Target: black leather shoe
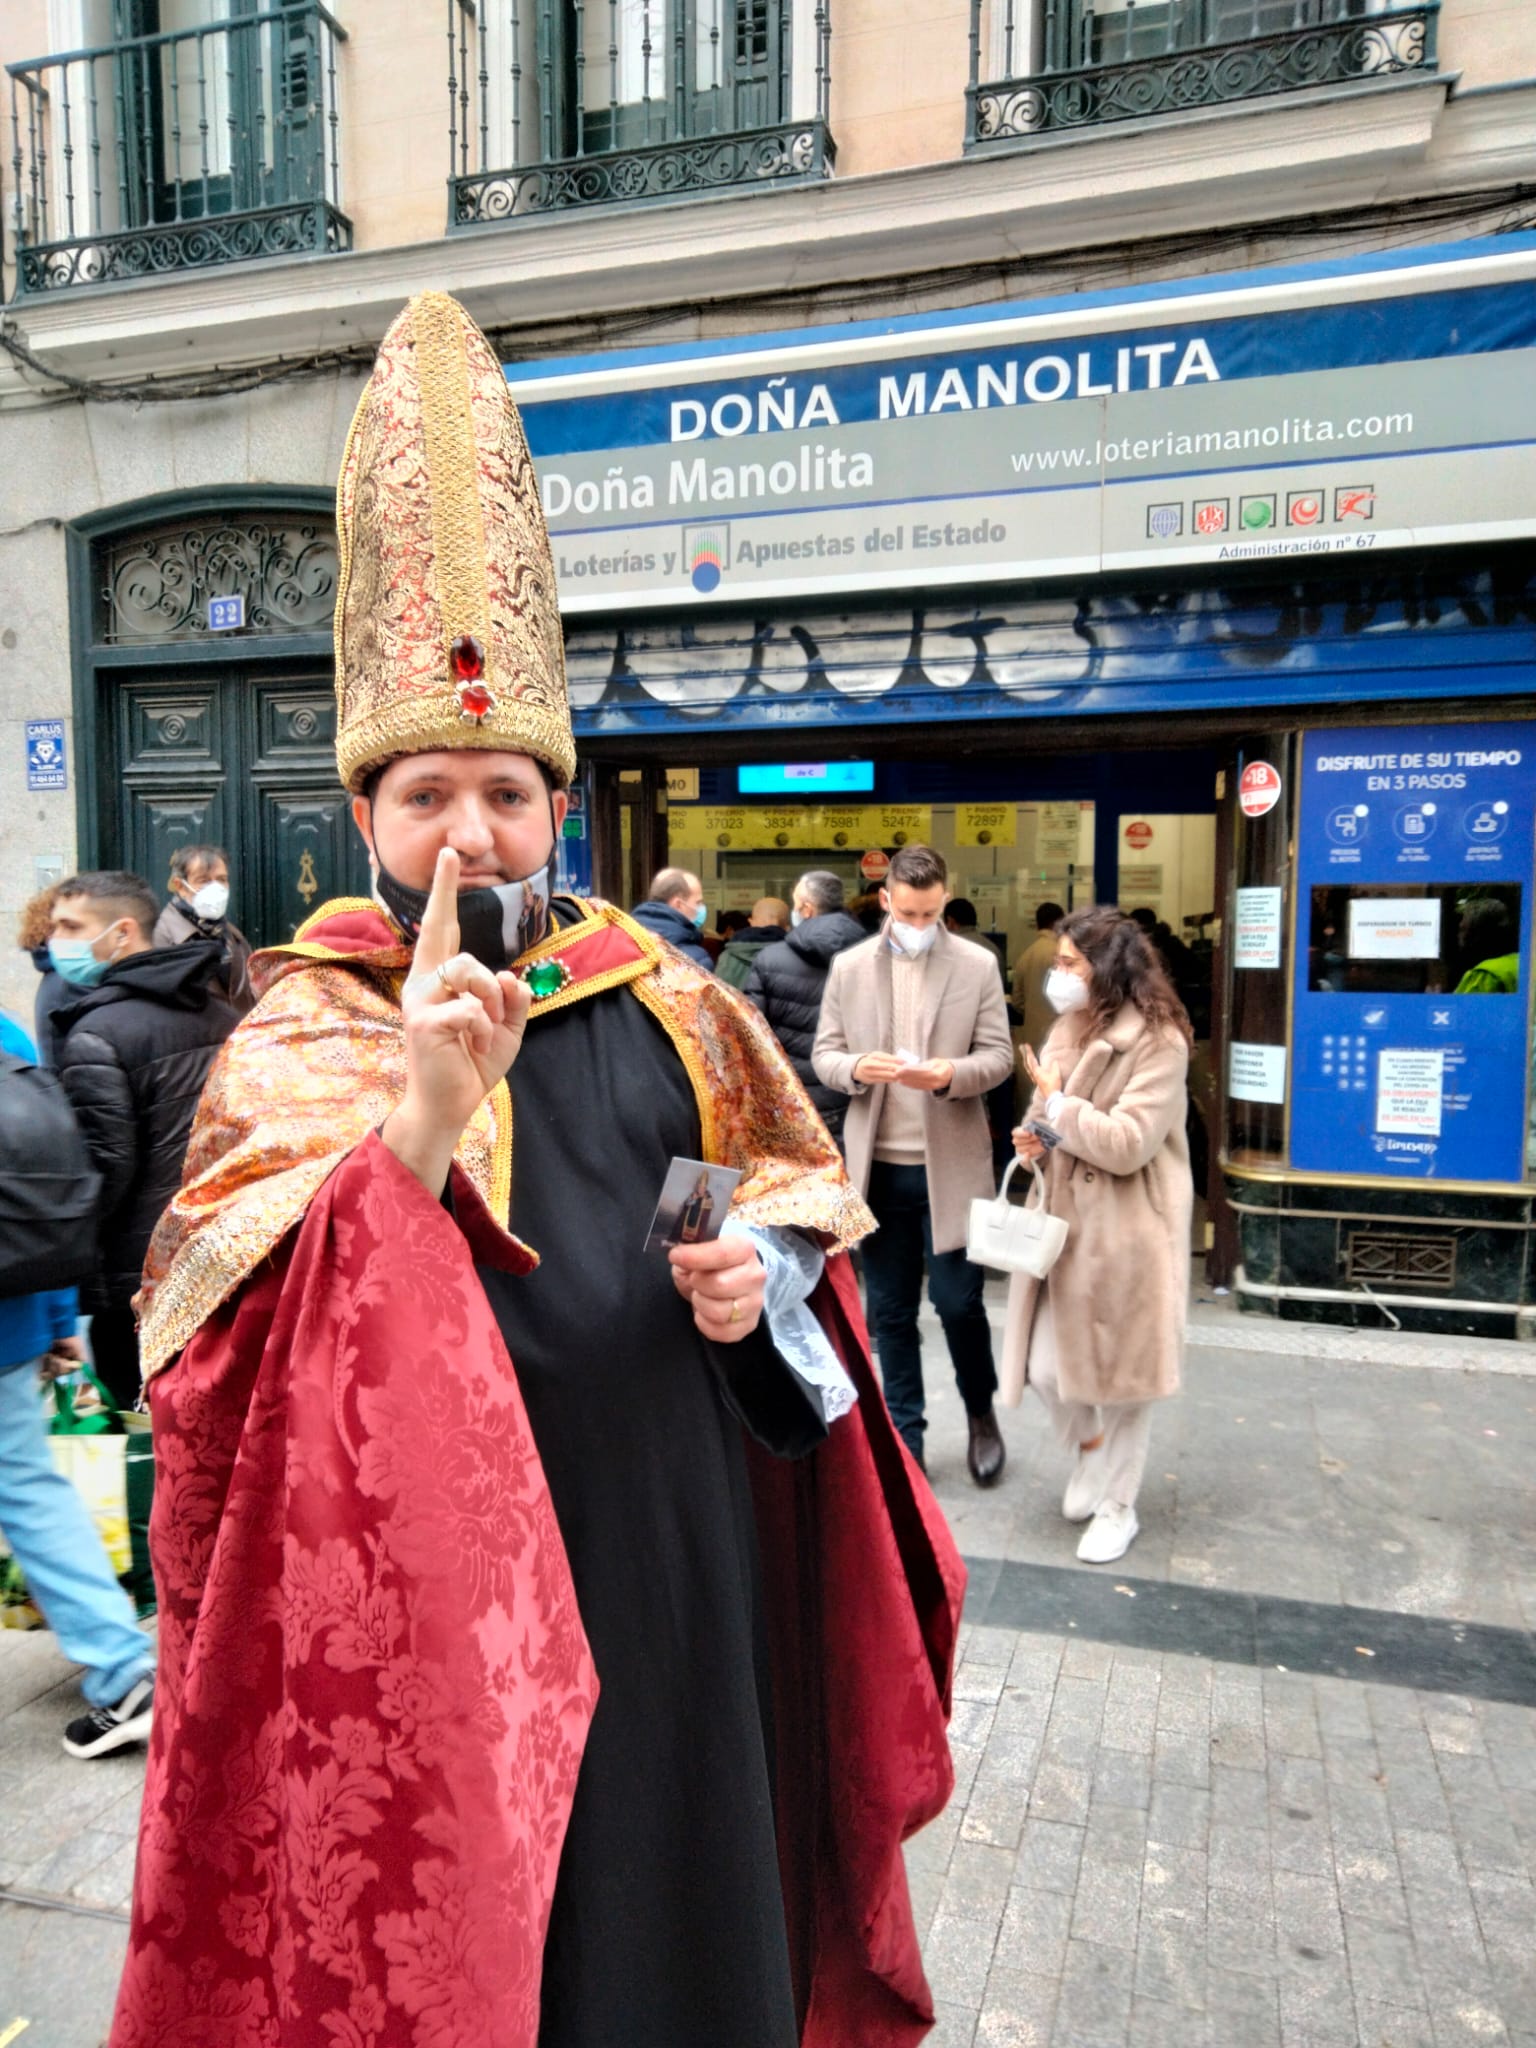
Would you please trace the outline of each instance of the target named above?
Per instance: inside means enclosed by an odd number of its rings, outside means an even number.
[[[990,1487],[1000,1478],[1006,1461],[1006,1448],[1000,1433],[994,1411],[990,1407],[984,1416],[969,1416],[969,1441],[967,1461],[971,1477],[978,1486]]]

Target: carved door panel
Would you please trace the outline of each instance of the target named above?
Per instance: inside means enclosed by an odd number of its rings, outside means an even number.
[[[165,892],[171,851],[180,844],[212,841],[230,854],[233,918],[257,946],[285,941],[313,910],[332,896],[368,894],[367,862],[334,768],[334,693],[329,673],[306,670],[272,674],[231,667],[211,675],[146,675],[111,681],[118,766],[116,818],[103,834],[102,864],[126,866]]]
[[[208,842],[228,844],[234,823],[226,804],[228,769],[223,716],[223,686],[219,677],[177,677],[173,679],[127,683],[116,692],[116,740],[120,764],[116,845],[104,848],[103,863],[139,873],[159,892],[167,889],[170,853],[178,844]]]
[[[335,702],[331,676],[253,678],[242,694],[248,732],[250,872],[255,890],[253,908],[267,944],[286,940],[317,906],[336,896],[367,896],[370,887],[365,851],[350,818],[350,801],[338,785],[335,766]]]

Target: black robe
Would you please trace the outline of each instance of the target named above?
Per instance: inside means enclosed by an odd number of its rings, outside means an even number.
[[[788,2048],[798,2040],[774,1832],[768,1685],[755,1532],[740,1420],[773,1450],[802,1451],[825,1432],[762,1330],[738,1346],[714,1348],[699,1335],[664,1254],[641,1251],[671,1157],[700,1157],[700,1124],[690,1079],[659,1024],[622,987],[533,1019],[509,1080],[514,1101],[512,1228],[544,1261],[526,1278],[478,1269],[513,1360],[557,1513],[601,1690],[580,1773],[545,1949],[540,2048]]]

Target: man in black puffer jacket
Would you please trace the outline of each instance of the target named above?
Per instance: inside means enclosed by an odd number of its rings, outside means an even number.
[[[823,994],[832,959],[840,952],[867,939],[863,927],[844,911],[844,889],[839,877],[828,871],[809,871],[796,882],[793,901],[792,929],[786,939],[764,946],[754,956],[741,991],[764,1016],[794,1066],[833,1137],[839,1141],[849,1097],[820,1083],[810,1062]]]
[[[178,1188],[196,1104],[216,1053],[237,1022],[236,1011],[209,991],[223,955],[217,942],[199,940],[168,948],[154,948],[151,935],[161,905],[143,879],[120,871],[77,875],[59,886],[53,905],[50,954],[71,989],[54,1016],[61,1043],[58,1071],[103,1184],[97,1219],[98,1274],[82,1292],[82,1307],[92,1313],[91,1344],[96,1371],[119,1406],[133,1407],[140,1391],[137,1339],[131,1303],[139,1288],[145,1252],[160,1214]]]

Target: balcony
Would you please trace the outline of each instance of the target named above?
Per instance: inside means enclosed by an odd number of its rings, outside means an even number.
[[[346,33],[322,5],[283,0],[262,10],[166,33],[120,34],[111,44],[9,65],[16,298],[156,277],[222,264],[350,247],[351,225],[339,209],[337,60]],[[124,29],[142,18],[127,0],[115,0],[114,19]]]
[[[761,189],[828,176],[835,155],[827,124],[830,30],[827,0],[801,0],[794,19],[789,0],[528,0],[526,5],[448,0],[450,135],[450,229],[467,229],[564,208],[673,199],[731,189]]]
[[[971,0],[971,59],[966,148],[971,151],[1032,137],[1320,87],[1434,71],[1438,0],[1399,6],[1388,0]]]

